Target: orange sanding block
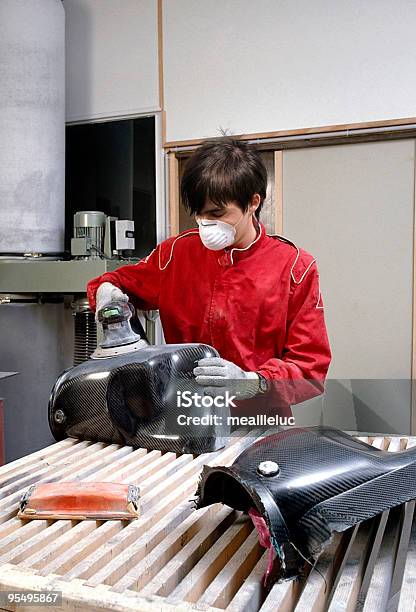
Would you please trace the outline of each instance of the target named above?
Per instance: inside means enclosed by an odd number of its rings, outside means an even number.
[[[18,517],[25,519],[62,519],[83,520],[87,519],[106,520],[112,520],[116,519],[125,520],[135,519],[139,514],[139,488],[133,485],[104,482],[100,483],[90,482],[73,481],[71,482],[43,483],[32,485],[24,494],[20,502]]]

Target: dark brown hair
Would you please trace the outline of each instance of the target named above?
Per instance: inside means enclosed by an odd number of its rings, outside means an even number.
[[[259,193],[261,201],[255,215],[258,217],[264,200],[266,196],[267,180],[267,172],[259,153],[247,144],[227,137],[225,138],[206,142],[193,153],[186,164],[181,182],[181,196],[184,206],[192,214],[199,214],[208,199],[221,208],[231,201],[236,201],[244,213],[248,208],[255,193]]]

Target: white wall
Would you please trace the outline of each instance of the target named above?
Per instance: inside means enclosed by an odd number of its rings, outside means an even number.
[[[347,429],[378,432],[410,432],[412,337],[413,224],[415,168],[415,139],[287,150],[283,151],[283,233],[317,258],[327,326],[332,353],[322,419],[324,423]],[[309,424],[309,405],[296,410],[299,424]]]
[[[416,89],[414,77],[416,73],[416,2],[409,0],[165,0],[163,5],[164,19],[164,62],[168,141],[218,135],[219,126],[230,129],[232,133],[249,133],[414,116],[416,107]]]
[[[67,81],[66,117],[68,121],[136,114],[159,110],[158,64],[157,13],[157,0],[63,0],[66,16],[66,59]]]

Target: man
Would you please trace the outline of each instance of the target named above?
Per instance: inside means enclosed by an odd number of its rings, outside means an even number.
[[[99,309],[114,299],[130,299],[138,309],[159,309],[166,343],[202,342],[217,348],[220,357],[201,359],[193,370],[197,381],[208,394],[222,393],[225,388],[232,388],[240,399],[256,398],[256,407],[261,395],[268,390],[266,410],[287,416],[291,414],[290,405],[322,393],[331,355],[326,330],[316,262],[311,255],[285,238],[268,236],[259,220],[261,208],[266,196],[267,173],[259,154],[244,143],[226,138],[203,144],[188,160],[181,183],[181,194],[184,205],[195,217],[198,228],[183,232],[162,242],[144,259],[135,265],[124,266],[90,281],[87,288],[91,309]]]

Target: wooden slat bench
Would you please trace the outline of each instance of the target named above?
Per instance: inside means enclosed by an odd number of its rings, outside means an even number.
[[[334,612],[360,610],[398,610],[404,612],[414,610],[416,598],[416,521],[413,501],[383,514],[342,534],[336,534],[313,568],[306,564],[304,580],[277,584],[267,593],[261,584],[268,556],[259,545],[250,520],[241,513],[219,504],[196,511],[192,501],[202,464],[230,464],[240,452],[254,441],[259,432],[234,432],[227,447],[217,452],[197,457],[114,445],[66,439],[0,468],[0,590],[61,591],[64,610],[92,610],[180,612],[195,611],[261,612],[327,610]],[[21,494],[34,482],[74,479],[131,483],[140,485],[142,513],[138,520],[127,523],[117,521],[22,521],[15,517]],[[416,438],[402,437],[360,436],[364,441],[393,452],[416,445]],[[7,610],[26,610],[8,603]],[[45,609],[31,605],[27,610]]]

